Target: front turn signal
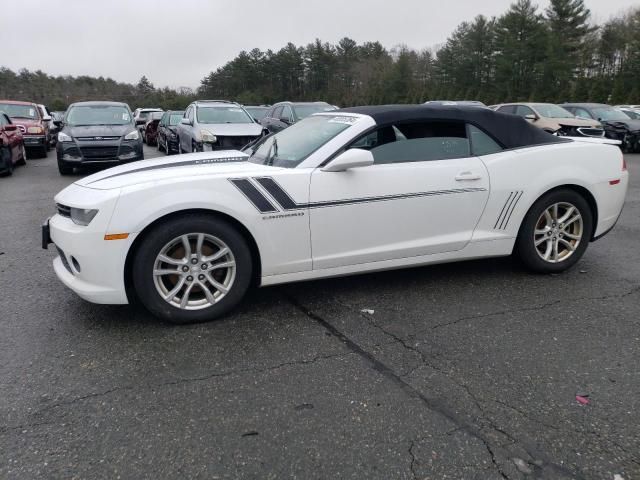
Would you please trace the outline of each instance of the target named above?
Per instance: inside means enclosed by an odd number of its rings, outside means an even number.
[[[104,240],[116,240],[127,239],[129,235],[128,233],[120,233],[116,234],[107,234],[104,236]]]

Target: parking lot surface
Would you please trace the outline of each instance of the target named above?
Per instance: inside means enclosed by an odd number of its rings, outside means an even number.
[[[257,289],[234,314],[213,323],[182,327],[169,326],[132,307],[92,305],[82,300],[56,280],[51,264],[56,253],[40,249],[40,223],[54,211],[53,195],[76,178],[59,176],[53,150],[46,159],[33,159],[0,184],[0,479],[96,478],[506,479],[628,479],[640,478],[640,193],[640,155],[627,155],[631,184],[624,212],[614,232],[590,246],[583,260],[569,272],[553,276],[530,275],[509,258],[476,261]],[[587,397],[588,405],[579,404],[575,395]],[[147,159],[156,153],[145,146]]]

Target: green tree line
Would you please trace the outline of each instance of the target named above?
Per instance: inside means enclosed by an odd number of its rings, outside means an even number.
[[[323,100],[342,106],[387,103],[415,103],[433,99],[475,99],[490,103],[531,100],[557,102],[572,100],[620,103],[640,103],[640,7],[598,26],[591,23],[590,13],[583,0],[552,0],[543,12],[529,0],[516,0],[504,14],[496,18],[481,16],[460,24],[440,48],[417,51],[402,45],[387,51],[379,42],[369,42],[359,45],[351,39],[344,38],[334,45],[318,40],[303,47],[290,43],[278,51],[255,49],[241,52],[237,57],[208,75],[201,82],[200,93],[207,97],[234,98],[246,103],[269,103],[280,100]]]
[[[340,106],[391,103],[417,103],[432,99],[475,99],[490,103],[530,100],[560,102],[569,100],[640,104],[640,8],[633,9],[600,25],[594,25],[584,0],[551,0],[547,9],[541,10],[530,0],[516,0],[502,16],[489,18],[480,15],[471,21],[461,23],[440,47],[418,51],[403,45],[388,49],[378,42],[358,43],[347,37],[333,44],[318,40],[305,46],[289,43],[278,51],[254,49],[240,52],[235,58],[202,79],[199,90],[156,88],[144,75],[136,85],[101,77],[50,76],[40,71],[32,72],[25,70],[16,73],[6,68],[0,68],[0,97],[32,100],[49,105],[51,109],[62,109],[71,102],[82,100],[111,100],[128,102],[130,106],[155,106],[180,110],[195,98],[216,98],[231,99],[247,104],[271,103],[282,100],[324,100]]]

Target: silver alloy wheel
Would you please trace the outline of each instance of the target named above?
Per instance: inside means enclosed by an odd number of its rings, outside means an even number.
[[[577,207],[567,202],[559,202],[548,207],[539,217],[534,230],[534,246],[540,258],[549,263],[559,263],[568,259],[578,247],[584,234],[584,226],[582,217]]]
[[[232,289],[236,274],[236,263],[231,249],[221,240],[213,235],[202,233],[189,233],[173,239],[164,246],[158,254],[154,263],[153,276],[154,284],[157,291],[164,300],[175,307],[185,310],[198,310],[206,308],[219,302]]]

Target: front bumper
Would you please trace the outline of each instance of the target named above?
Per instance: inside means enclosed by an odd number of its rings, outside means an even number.
[[[47,147],[47,137],[44,135],[33,135],[23,134],[24,144],[26,148],[33,147]]]
[[[59,162],[63,162],[72,165],[94,165],[126,163],[144,159],[143,149],[141,140],[127,141],[129,140],[114,140],[112,141],[88,141],[58,142],[56,146],[57,158]]]
[[[124,268],[127,254],[137,235],[132,233],[124,240],[104,240],[119,194],[119,190],[107,190],[103,191],[87,188],[72,184],[56,196],[56,202],[61,205],[94,208],[99,211],[88,226],[76,225],[70,218],[59,213],[49,218],[42,226],[41,231],[43,249],[54,243],[58,255],[52,264],[59,279],[70,289],[87,301],[104,304],[128,304],[125,287]]]

